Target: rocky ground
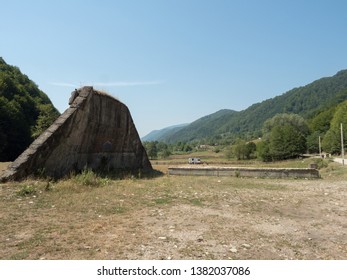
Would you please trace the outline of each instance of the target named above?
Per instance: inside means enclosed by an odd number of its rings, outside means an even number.
[[[182,177],[165,175],[156,178],[146,179],[105,180],[97,186],[86,186],[72,179],[53,183],[30,181],[0,185],[0,258],[5,259],[347,259],[347,182],[340,177],[328,177],[317,180],[279,180],[226,177]]]

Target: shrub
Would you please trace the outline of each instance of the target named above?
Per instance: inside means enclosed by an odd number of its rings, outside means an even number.
[[[34,195],[36,194],[36,190],[34,186],[30,185],[26,185],[22,186],[20,190],[17,191],[17,195],[22,196],[29,196]]]
[[[313,160],[313,163],[317,164],[317,169],[320,169],[328,167],[329,163],[329,161],[321,158],[317,158]]]
[[[91,169],[84,169],[81,173],[76,175],[75,178],[76,182],[83,185],[90,186],[97,186],[95,187],[102,185],[104,180],[103,180],[96,175]]]

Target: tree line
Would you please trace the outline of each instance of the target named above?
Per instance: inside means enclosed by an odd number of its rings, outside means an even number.
[[[50,101],[47,95],[40,90],[35,83],[30,80],[27,76],[22,74],[19,68],[6,64],[4,60],[0,57],[0,161],[12,161],[29,146],[32,141],[42,133],[45,129],[49,127],[60,114]]]
[[[228,159],[234,158],[241,160],[256,158],[266,161],[274,161],[297,158],[306,153],[319,153],[319,137],[321,140],[321,148],[323,152],[333,154],[339,154],[341,150],[340,124],[342,123],[344,127],[344,146],[347,146],[347,100],[336,105],[331,106],[318,112],[306,121],[301,115],[284,113],[278,114],[264,122],[262,129],[262,137],[249,142],[246,139],[238,138],[230,142],[225,142],[224,138],[219,139],[215,137],[207,140],[207,144],[221,147],[214,150],[217,151],[224,149],[225,155]],[[145,142],[144,145],[147,151],[148,155],[151,159],[166,158],[174,153],[189,153],[205,141],[185,142],[178,142],[175,144],[170,144],[155,141],[157,142]]]

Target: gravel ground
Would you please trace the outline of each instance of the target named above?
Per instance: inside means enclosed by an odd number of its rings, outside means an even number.
[[[162,176],[150,179],[130,179],[110,181],[103,185],[95,187],[80,185],[71,180],[49,184],[37,181],[5,184],[0,185],[0,259],[347,259],[347,184],[345,180],[333,178],[314,180],[280,180],[222,177],[194,177]]]

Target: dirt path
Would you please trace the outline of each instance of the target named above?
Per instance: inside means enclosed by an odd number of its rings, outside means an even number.
[[[338,158],[334,158],[334,162],[336,162],[344,165],[347,166],[347,159],[345,158],[346,159]]]

